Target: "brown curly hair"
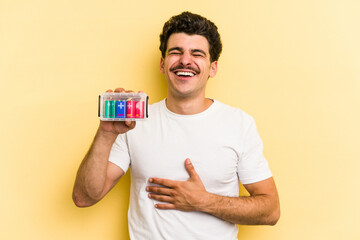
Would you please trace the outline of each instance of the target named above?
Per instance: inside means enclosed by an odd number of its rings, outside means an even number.
[[[204,37],[208,40],[209,44],[210,60],[212,62],[218,60],[222,49],[222,45],[219,33],[215,24],[209,20],[197,14],[194,14],[190,12],[184,12],[180,14],[172,17],[164,24],[162,33],[160,35],[160,50],[163,58],[165,58],[165,55],[167,47],[167,42],[171,34],[176,33],[185,33],[191,35],[200,35]]]

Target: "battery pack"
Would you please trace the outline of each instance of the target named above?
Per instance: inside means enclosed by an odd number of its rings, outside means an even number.
[[[148,116],[148,101],[149,97],[144,93],[126,93],[106,92],[108,93],[103,93],[99,96],[98,115],[102,121],[132,121],[145,120]]]

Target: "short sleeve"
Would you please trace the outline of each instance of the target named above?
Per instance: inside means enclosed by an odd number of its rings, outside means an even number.
[[[264,180],[273,176],[269,168],[268,163],[263,154],[263,144],[258,132],[256,126],[254,119],[250,117],[250,120],[244,132],[243,145],[243,150],[240,157],[238,164],[238,174],[241,184],[248,184],[253,183]]]
[[[110,152],[109,159],[109,161],[113,163],[118,166],[125,172],[127,171],[130,165],[130,157],[128,149],[127,140],[126,134],[119,134],[114,143]]]

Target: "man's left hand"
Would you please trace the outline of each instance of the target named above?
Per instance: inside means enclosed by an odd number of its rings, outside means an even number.
[[[185,167],[190,177],[187,181],[176,181],[167,179],[157,178],[150,178],[149,181],[151,183],[160,185],[162,186],[147,186],[145,190],[149,192],[148,197],[163,203],[159,204],[155,204],[155,207],[159,209],[175,209],[185,211],[197,211],[202,208],[200,207],[207,202],[208,193],[205,188],[199,176],[195,170],[190,160],[191,159],[185,159]]]

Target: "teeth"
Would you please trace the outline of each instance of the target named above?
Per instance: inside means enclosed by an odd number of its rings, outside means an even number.
[[[176,75],[181,76],[179,75],[186,76],[191,76],[191,77],[195,75],[196,74],[194,74],[190,72],[176,72]]]

